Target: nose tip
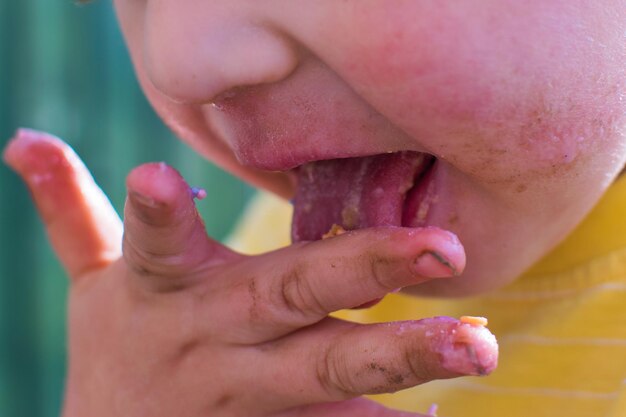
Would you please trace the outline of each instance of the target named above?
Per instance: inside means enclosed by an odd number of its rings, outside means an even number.
[[[188,103],[211,102],[220,94],[239,87],[275,82],[287,77],[298,65],[297,48],[288,37],[268,26],[256,23],[248,16],[238,15],[224,8],[216,8],[213,2],[192,2],[162,1],[149,3],[146,17],[144,39],[144,61],[147,74],[153,85],[162,93],[174,101]]]

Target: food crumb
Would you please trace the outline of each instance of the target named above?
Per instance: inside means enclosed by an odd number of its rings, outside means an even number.
[[[478,326],[487,326],[488,322],[488,319],[484,317],[474,316],[461,316],[460,318],[460,322],[466,324],[468,324]]]
[[[337,224],[333,224],[328,232],[323,235],[321,239],[325,239],[341,235],[342,234],[346,233],[346,230],[341,226]]]
[[[206,190],[202,188],[198,187],[191,187],[190,189],[192,198],[195,198],[199,200],[206,198],[207,194]]]

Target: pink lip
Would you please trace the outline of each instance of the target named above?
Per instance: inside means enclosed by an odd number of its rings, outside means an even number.
[[[203,106],[203,112],[208,124],[216,134],[234,153],[241,164],[253,168],[272,171],[286,171],[313,161],[358,157],[408,150],[417,152],[428,153],[416,141],[374,109],[340,81],[326,78],[330,72],[303,69],[281,83],[253,86],[220,96],[210,105]]]
[[[337,133],[324,126],[319,126],[319,131],[312,134],[313,127],[307,128],[307,133],[295,132],[290,131],[299,129],[288,127],[277,135],[264,119],[271,118],[275,115],[260,114],[243,110],[236,103],[231,104],[226,100],[213,109],[208,109],[205,114],[211,126],[217,131],[218,135],[233,151],[238,161],[243,165],[262,170],[273,171],[288,171],[311,162],[344,158],[364,157],[384,153],[401,151],[405,149],[392,147],[381,151],[380,146],[367,146],[345,134],[346,141],[336,140]],[[298,124],[298,120],[292,123]]]

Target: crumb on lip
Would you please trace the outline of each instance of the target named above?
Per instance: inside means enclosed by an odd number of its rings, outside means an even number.
[[[321,239],[325,239],[341,235],[342,234],[346,233],[346,231],[342,226],[337,224],[333,224],[328,232],[323,235]]]
[[[487,326],[488,324],[488,319],[484,317],[474,316],[461,316],[459,320],[460,320],[461,323],[468,324],[476,326]]]

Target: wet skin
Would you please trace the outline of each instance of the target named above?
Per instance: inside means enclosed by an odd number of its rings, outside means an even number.
[[[462,295],[481,292],[509,283],[574,229],[612,181],[626,161],[626,42],[626,11],[622,1],[485,1],[479,9],[467,2],[347,0],[293,1],[143,1],[115,0],[115,5],[141,85],[160,116],[181,138],[210,159],[243,178],[287,197],[293,194],[293,176],[277,173],[311,161],[407,150],[426,152],[438,158],[435,180],[437,198],[425,222],[457,233],[469,259],[464,273],[459,277],[425,283],[408,291],[425,294]]]

